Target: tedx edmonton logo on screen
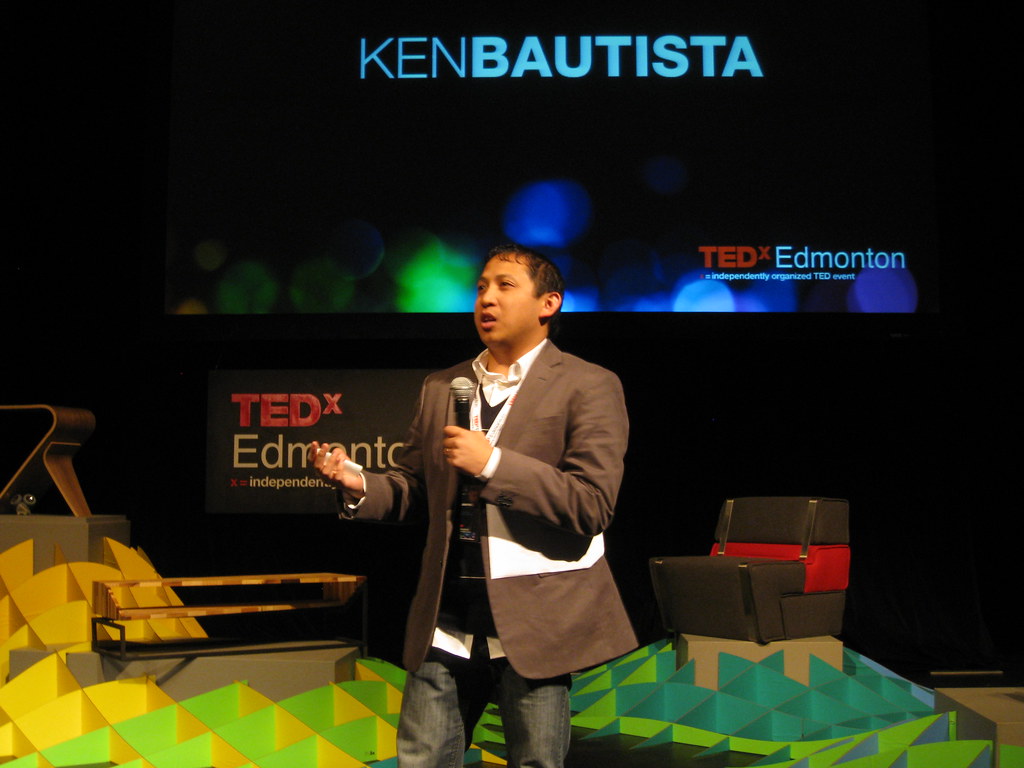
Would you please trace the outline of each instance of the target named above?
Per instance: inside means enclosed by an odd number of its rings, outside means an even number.
[[[848,311],[869,312],[912,312],[917,310],[918,290],[904,251],[867,247],[855,249],[828,249],[804,245],[767,245],[705,244],[698,247],[702,263],[700,279],[690,287],[702,295],[707,294],[696,286],[718,286],[729,294],[729,299],[749,311],[772,309],[787,311],[806,310],[835,311],[837,295],[845,297],[842,303]],[[780,295],[797,296],[792,291],[801,291],[804,298],[796,304],[779,307],[776,300]],[[727,286],[758,286],[734,294]],[[765,306],[756,305],[762,299]]]
[[[907,265],[905,252],[876,250],[869,247],[859,250],[824,250],[803,246],[784,245],[768,246],[728,245],[700,245],[698,249],[703,258],[703,265],[709,272],[705,273],[705,279],[734,280],[854,280],[859,271],[865,269],[905,269]]]

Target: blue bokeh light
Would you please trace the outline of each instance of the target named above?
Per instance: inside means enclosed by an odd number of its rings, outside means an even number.
[[[333,259],[344,275],[354,279],[360,279],[374,273],[383,260],[385,251],[383,236],[375,226],[365,221],[354,219],[349,219],[339,224],[332,234],[326,248],[326,255]]]
[[[661,155],[650,158],[643,163],[641,171],[645,184],[654,192],[661,195],[670,195],[678,193],[686,187],[688,180],[687,168],[681,160],[676,157],[667,155]]]
[[[535,247],[561,248],[569,245],[586,232],[590,225],[592,209],[590,197],[582,185],[570,179],[552,179],[530,183],[515,191],[506,204],[503,217],[503,228],[506,235],[516,242]]]
[[[803,297],[799,310],[803,312],[811,312],[830,313],[845,312],[848,304],[848,294],[852,288],[852,284],[847,281],[839,281],[834,280],[826,282],[820,282],[813,285],[808,293]]]
[[[796,283],[791,280],[777,280],[770,279],[750,281],[745,287],[734,286],[737,311],[742,312],[795,312],[799,310],[799,300]]]
[[[848,307],[851,312],[874,313],[910,313],[916,311],[918,300],[918,292],[916,282],[912,274],[907,269],[865,269],[859,273],[847,297]]]
[[[549,254],[551,259],[558,267],[566,281],[566,290],[563,299],[562,312],[590,312],[600,310],[599,297],[600,293],[597,279],[590,267],[580,260],[571,256],[563,254]]]
[[[641,239],[624,239],[609,244],[601,254],[598,271],[601,281],[602,309],[613,311],[636,311],[640,312],[671,311],[671,287],[676,276],[667,271],[663,258],[651,244]]]
[[[718,280],[703,279],[703,272],[693,272],[685,276],[679,281],[671,309],[676,312],[736,312],[736,301],[732,291],[728,286]]]

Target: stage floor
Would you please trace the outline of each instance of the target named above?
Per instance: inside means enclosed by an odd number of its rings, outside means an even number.
[[[710,756],[696,757],[705,750],[700,747],[681,744],[666,744],[638,749],[632,749],[643,738],[623,735],[587,738],[592,732],[585,729],[574,728],[571,749],[564,768],[731,768],[751,765],[763,756],[726,753]],[[475,763],[476,768],[504,768],[498,764],[487,762]]]
[[[754,765],[763,755],[729,752],[709,754],[701,747],[677,743],[668,743],[636,748],[643,738],[629,735],[614,735],[594,737],[591,730],[574,727],[570,752],[566,762],[566,768],[729,768]],[[1000,660],[997,674],[981,671],[977,674],[940,675],[918,670],[903,670],[906,679],[925,688],[1019,687],[1024,691],[1024,660],[1017,654],[1010,654]],[[499,764],[487,762],[473,763],[474,768],[500,768]],[[486,749],[488,744],[479,744]]]

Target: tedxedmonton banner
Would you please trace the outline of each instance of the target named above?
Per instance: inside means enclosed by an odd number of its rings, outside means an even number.
[[[355,462],[375,472],[396,466],[405,433],[412,418],[419,389],[429,370],[387,370],[293,371],[255,370],[211,371],[208,389],[207,485],[206,509],[212,513],[336,513],[334,496],[307,467],[306,454],[311,441],[340,443]]]

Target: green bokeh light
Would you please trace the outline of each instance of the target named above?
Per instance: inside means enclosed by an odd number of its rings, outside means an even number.
[[[472,307],[475,281],[478,274],[477,260],[451,247],[435,236],[424,232],[418,232],[404,239],[397,248],[401,266],[395,274],[398,290],[396,301],[398,310],[404,312],[466,312]]]
[[[280,290],[277,280],[266,266],[256,262],[247,261],[236,263],[227,269],[223,278],[217,286],[216,304],[218,312],[225,314],[265,314],[270,312],[273,308]]]
[[[345,311],[351,303],[355,290],[355,283],[338,264],[335,260],[328,257],[321,257],[304,262],[295,269],[289,289],[289,296],[295,309],[302,313],[328,313]]]

